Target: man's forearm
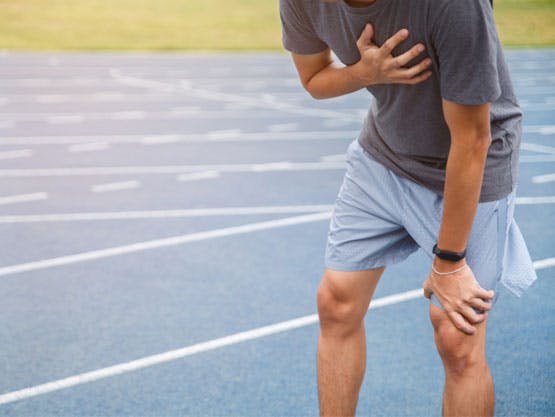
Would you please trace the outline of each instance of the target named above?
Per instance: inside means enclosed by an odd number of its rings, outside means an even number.
[[[331,98],[351,93],[365,87],[364,83],[360,78],[355,75],[357,64],[346,66],[337,62],[333,62],[313,76],[307,83],[305,87],[314,98],[321,99]]]
[[[465,141],[453,141],[449,154],[447,163],[444,196],[443,216],[438,239],[438,248],[454,251],[461,251],[465,250],[479,200],[483,175],[489,142],[489,138],[477,136],[475,140]]]

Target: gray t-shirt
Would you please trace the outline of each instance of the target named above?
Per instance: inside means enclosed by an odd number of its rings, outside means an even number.
[[[374,43],[380,46],[401,28],[409,29],[409,38],[392,51],[394,56],[398,56],[420,41],[425,44],[427,50],[407,66],[412,66],[428,55],[432,60],[432,76],[425,81],[415,85],[387,84],[373,85],[366,87],[374,97],[358,139],[363,147],[377,160],[396,173],[417,182],[439,194],[443,194],[446,162],[450,145],[450,134],[443,115],[441,98],[463,104],[492,103],[490,111],[492,142],[488,153],[480,201],[498,200],[510,193],[516,185],[522,116],[513,88],[496,29],[491,6],[488,0],[378,0],[365,7],[352,7],[343,0],[332,1],[312,0],[280,0],[280,10],[284,48],[299,54],[313,54],[330,48],[345,65],[355,64],[361,57],[355,44],[365,25],[370,22],[374,28]]]

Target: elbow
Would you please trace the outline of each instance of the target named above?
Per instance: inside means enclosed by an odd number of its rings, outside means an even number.
[[[313,99],[320,100],[325,99],[331,97],[324,91],[326,90],[322,85],[320,81],[317,77],[318,73],[316,73],[301,80],[303,86],[306,91],[310,94]]]
[[[313,99],[320,100],[327,98],[327,96],[325,95],[320,91],[316,88],[310,84],[310,80],[306,82],[303,82],[303,86],[304,88],[310,95]]]
[[[475,132],[468,134],[468,133],[459,139],[453,136],[451,146],[454,146],[462,151],[467,154],[485,158],[487,154],[492,141],[491,136],[489,131],[487,132]]]
[[[487,155],[490,146],[492,141],[491,134],[488,128],[487,132],[477,132],[473,137],[472,141],[473,149],[476,153],[481,154]]]
[[[317,100],[322,100],[328,98],[328,97],[324,95],[319,93],[319,92],[311,90],[307,90],[311,96],[313,98]]]

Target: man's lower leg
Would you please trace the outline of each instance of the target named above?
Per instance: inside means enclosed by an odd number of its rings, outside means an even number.
[[[445,311],[430,303],[430,315],[434,330],[435,342],[443,362],[445,373],[445,383],[443,399],[443,415],[447,417],[462,416],[469,417],[493,416],[495,403],[494,388],[491,373],[487,364],[485,352],[487,322],[485,321],[476,325],[477,331],[474,335],[467,335],[457,329],[449,319]]]
[[[318,344],[318,390],[321,416],[354,416],[355,414],[359,391],[363,380],[366,362],[365,324],[361,323],[358,329],[348,334],[336,334],[321,329]]]
[[[475,364],[461,372],[446,370],[445,386],[443,400],[443,412],[444,416],[494,416],[495,398],[494,387],[491,373],[487,364],[484,359],[483,363]]]

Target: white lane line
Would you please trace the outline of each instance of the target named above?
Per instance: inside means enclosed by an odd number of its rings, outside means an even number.
[[[526,126],[527,125],[523,126],[523,133],[538,133],[542,135],[551,135],[555,134],[555,125],[530,125]]]
[[[133,142],[139,141],[144,145],[153,145],[170,143],[174,143],[182,141],[180,135],[157,135],[153,136],[147,136]]]
[[[232,345],[311,325],[318,323],[319,319],[317,313],[265,326],[180,348],[99,369],[19,390],[10,392],[0,395],[0,405],[9,403],[90,382],[180,359],[197,354]],[[423,297],[423,289],[419,288],[371,300],[369,310],[384,307]],[[535,269],[541,269],[555,266],[555,258],[540,260],[534,262]]]
[[[110,84],[115,81],[110,78],[35,78],[19,78],[13,77],[1,82],[13,86],[53,86],[60,87],[64,86],[83,85],[100,84],[97,88],[106,88],[106,84]],[[246,76],[211,76],[208,77],[203,74],[189,74],[183,70],[176,71],[168,70],[165,74],[165,79],[186,79],[192,82],[199,83],[205,83],[219,85],[239,84],[248,81],[252,77]],[[268,72],[264,74],[259,74],[256,78],[263,79],[275,86],[284,87],[288,86],[299,87],[301,84],[295,72]],[[160,81],[146,79],[140,79],[148,82],[143,84],[135,83],[134,86],[155,89],[159,87],[162,91],[167,84]],[[118,75],[119,69],[111,68],[110,74]],[[168,89],[167,92],[172,93],[178,93],[175,89]],[[160,74],[151,73],[155,77]],[[547,87],[538,91],[545,91]],[[532,81],[538,81],[534,79],[529,79]]]
[[[147,118],[148,115],[147,112],[141,111],[120,111],[122,112],[117,112],[111,113],[107,115],[110,119],[117,120],[138,120]]]
[[[131,102],[158,102],[162,101],[167,102],[171,95],[163,93],[126,93],[118,91],[101,91],[81,94],[28,94],[6,94],[6,100],[15,103],[31,103],[35,102],[48,104],[49,103],[79,103],[102,102],[116,102],[120,101]],[[0,105],[2,105],[2,98],[0,98]]]
[[[195,209],[167,210],[134,211],[110,212],[55,213],[51,214],[21,215],[12,215],[0,216],[0,223],[21,223],[44,222],[71,221],[110,220],[142,219],[155,218],[180,218],[214,216],[229,216],[271,214],[287,214],[331,211],[334,205],[299,205],[297,206],[277,206],[243,207],[207,208]]]
[[[522,205],[543,204],[550,204],[555,203],[555,196],[541,196],[539,197],[517,197],[516,200],[516,204]]]
[[[248,233],[256,231],[265,230],[330,219],[331,212],[321,212],[319,213],[289,217],[280,219],[212,230],[175,236],[167,238],[158,239],[86,252],[9,266],[4,267],[0,267],[0,276],[10,275],[30,271],[71,264],[91,260],[117,256],[147,250],[222,237]]]
[[[8,196],[4,197],[0,197],[0,205],[14,204],[17,203],[34,201],[43,200],[48,198],[47,192],[38,192],[36,193],[24,194]]]
[[[159,218],[180,218],[214,216],[232,216],[247,215],[270,214],[281,214],[302,213],[324,211],[331,211],[334,205],[295,205],[293,206],[272,206],[250,207],[232,207],[189,209],[163,210],[124,211],[120,212],[92,212],[70,213],[39,214],[33,215],[10,215],[0,216],[0,224],[13,223],[52,222],[67,221],[117,220]],[[549,197],[517,197],[516,204],[520,205],[554,203],[555,197],[547,196]]]
[[[206,109],[202,110],[198,109],[177,109],[165,111],[152,111],[130,110],[114,112],[60,113],[55,114],[49,113],[1,113],[0,117],[21,122],[41,122],[45,121],[52,124],[75,123],[85,121],[124,120],[137,120],[141,119],[160,120],[178,120],[187,117],[194,117],[194,119],[214,120],[229,119],[235,120],[240,119],[249,119],[258,118],[273,119],[281,117],[274,111],[258,108],[248,113],[233,108],[225,111],[220,109],[212,110]]]
[[[551,162],[555,162],[555,154],[547,154],[543,155],[524,155],[520,156],[519,161],[519,162],[524,163],[532,163]]]
[[[237,139],[241,137],[241,134],[242,130],[240,129],[228,129],[226,130],[221,130],[208,132],[206,135],[206,139],[209,140],[219,140],[224,139],[222,140],[231,139]]]
[[[281,171],[286,170],[284,171],[293,170],[293,163],[288,161],[281,161],[277,162],[257,164],[253,164],[250,169],[253,172],[264,172],[277,171]]]
[[[535,183],[545,183],[555,181],[555,173],[553,174],[548,174],[535,176],[532,178],[532,182]]]
[[[542,145],[526,142],[522,142],[521,145],[521,149],[526,150],[543,153],[551,154],[555,154],[555,147],[550,146]]]
[[[94,381],[130,372],[168,362],[173,361],[197,354],[224,347],[315,324],[319,321],[317,313],[233,334],[219,338],[173,350],[140,358],[134,360],[87,372],[27,388],[10,392],[0,395],[0,405],[5,404],[72,387]],[[383,307],[423,297],[422,289],[417,289],[379,298],[372,300],[369,310]]]
[[[263,108],[280,111],[293,114],[296,116],[303,115],[321,118],[339,118],[351,120],[361,121],[360,117],[347,113],[324,109],[309,108],[304,106],[287,103],[279,99],[268,96],[256,97],[250,97],[234,94],[215,91],[208,89],[195,88],[190,80],[180,80],[178,85],[125,75],[120,71],[116,69],[111,69],[110,73],[114,80],[125,85],[138,86],[157,91],[174,91],[178,89],[186,90],[188,96],[224,103],[238,105],[251,105],[259,109]]]
[[[70,124],[79,123],[83,122],[84,118],[83,115],[77,114],[73,114],[75,115],[63,115],[45,117],[48,124]]]
[[[73,136],[54,136],[6,137],[0,138],[0,145],[46,145],[91,142],[127,143],[172,142],[225,142],[227,141],[236,142],[281,141],[320,140],[336,140],[351,141],[358,134],[358,130],[347,131],[343,130],[333,131],[326,131],[264,132],[252,132],[236,134],[232,133],[214,132],[193,134],[173,134],[151,135],[95,135]]]
[[[139,181],[133,180],[129,181],[117,182],[112,183],[100,184],[92,186],[91,189],[92,192],[106,192],[123,190],[128,189],[133,189],[138,188],[140,184]]]
[[[344,162],[278,162],[274,163],[242,164],[234,164],[184,165],[144,166],[89,167],[67,168],[21,169],[0,169],[0,177],[35,177],[58,176],[86,176],[132,174],[169,174],[204,171],[237,172],[288,171],[338,170],[343,170],[346,166]]]
[[[533,263],[534,267],[536,270],[548,268],[553,267],[555,266],[555,257],[551,257],[553,258],[548,258],[540,260],[534,261]]]
[[[325,162],[334,162],[345,161],[346,159],[346,154],[342,153],[343,154],[340,154],[327,155],[320,157],[320,161]]]
[[[78,152],[88,152],[108,149],[109,147],[109,143],[105,142],[93,142],[89,143],[75,144],[68,147],[68,151],[71,152],[77,153]]]
[[[170,93],[174,91],[175,87],[168,83],[160,82],[158,81],[140,78],[124,76],[119,69],[115,68],[111,68],[109,71],[110,76],[117,81],[125,85],[136,87],[145,88],[156,91]]]
[[[353,121],[341,119],[328,119],[330,120],[326,120],[323,122],[323,126],[327,128],[333,128],[342,127],[353,123]]]
[[[298,129],[298,123],[284,123],[282,124],[273,124],[268,126],[268,131],[273,132],[287,132],[294,131]]]
[[[220,177],[220,171],[211,170],[210,171],[196,172],[192,173],[182,174],[177,177],[177,180],[181,182],[187,182],[200,180],[207,179],[211,179]]]
[[[526,112],[551,112],[555,110],[555,106],[554,108],[553,105],[543,104],[537,104],[533,103],[535,104],[525,105],[521,105],[522,109]]]
[[[33,151],[30,149],[19,149],[21,150],[17,150],[0,152],[0,160],[15,159],[28,157],[32,156]]]
[[[276,98],[273,98],[267,95],[262,97],[247,97],[240,95],[228,93],[213,91],[207,89],[193,88],[186,82],[181,82],[180,86],[188,91],[190,95],[202,99],[237,105],[250,105],[258,109],[264,108],[282,112],[292,114],[298,117],[302,115],[312,117],[342,119],[352,121],[362,122],[361,116],[348,113],[325,109],[314,108],[282,101]]]

